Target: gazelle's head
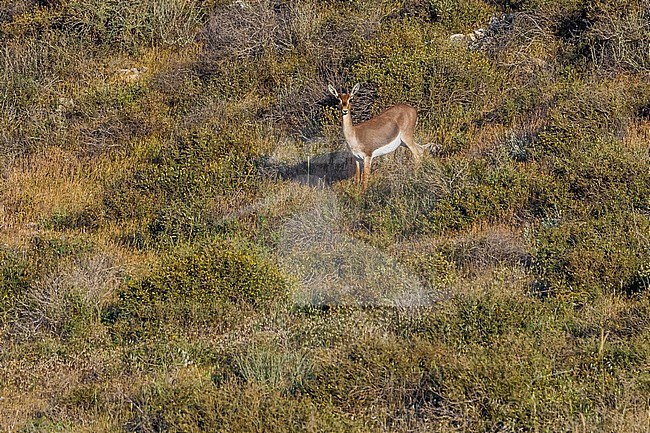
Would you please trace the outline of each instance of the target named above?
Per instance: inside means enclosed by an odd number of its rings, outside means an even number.
[[[328,87],[329,92],[339,100],[340,107],[342,111],[342,115],[346,116],[350,114],[351,106],[351,101],[353,97],[357,92],[361,84],[357,83],[349,94],[347,93],[343,93],[339,94],[335,88],[335,87],[330,84]]]

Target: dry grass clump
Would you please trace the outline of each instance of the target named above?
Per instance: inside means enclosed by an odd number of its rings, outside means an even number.
[[[649,35],[647,23],[648,7],[647,3],[631,1],[623,5],[611,5],[606,3],[588,4],[569,1],[543,2],[536,8],[521,8],[515,12],[504,15],[501,20],[496,20],[487,29],[487,37],[481,43],[480,48],[485,49],[505,64],[516,68],[520,74],[544,73],[557,64],[569,62],[582,66],[588,66],[598,70],[614,72],[629,71],[638,73],[648,71],[647,46]]]
[[[512,79],[532,78],[536,75],[545,74],[554,67],[561,44],[557,39],[555,31],[558,22],[561,18],[561,12],[555,10],[553,3],[549,3],[550,9],[518,11],[496,18],[488,29],[488,36],[481,42],[480,49],[484,50],[505,66],[513,69]],[[563,6],[558,3],[557,8],[561,10]]]
[[[650,41],[650,30],[648,26],[648,19],[650,15],[650,5],[646,2],[629,1],[615,6],[604,3],[600,3],[587,10],[586,16],[587,28],[582,41],[581,47],[584,53],[589,56],[592,62],[599,67],[613,71],[620,71],[647,72],[650,67],[650,60],[648,59],[647,46]]]
[[[272,345],[261,343],[254,343],[234,359],[236,374],[249,383],[262,385],[277,390],[282,393],[294,394],[302,391],[307,381],[311,379],[313,365],[309,358],[299,352],[281,350]]]
[[[272,49],[278,52],[294,49],[295,39],[292,33],[291,6],[270,0],[261,0],[250,2],[234,2],[218,9],[209,19],[201,36],[208,50],[217,58],[253,59],[261,56],[268,49]]]
[[[509,228],[496,226],[474,232],[464,233],[462,237],[454,239],[440,248],[444,255],[454,262],[459,269],[470,274],[476,274],[496,266],[505,266],[509,267],[528,266],[532,265],[532,258],[528,247],[520,234],[511,232]]]
[[[122,284],[123,272],[108,256],[98,255],[98,256],[65,266],[60,266],[49,274],[34,282],[24,295],[24,299],[18,313],[17,334],[24,338],[33,338],[43,333],[62,338],[69,338],[78,334],[86,333],[99,324],[102,312],[114,299],[117,288]]]
[[[52,105],[56,92],[56,84],[52,82],[52,76],[60,72],[60,64],[70,62],[54,48],[41,43],[35,38],[27,38],[21,43],[9,40],[0,51],[0,85],[3,89],[0,101],[0,124],[2,128],[0,135],[0,153],[2,161],[0,168],[5,169],[7,163],[12,161],[17,157],[28,154],[35,149],[42,148],[45,132],[51,130],[53,121]]]
[[[5,244],[23,247],[39,230],[60,229],[94,229],[100,224],[99,218],[91,212],[101,191],[98,178],[112,168],[111,162],[95,160],[93,169],[88,168],[83,158],[79,159],[72,153],[55,149],[51,149],[46,152],[35,153],[31,157],[19,159],[11,168],[6,171],[0,183],[3,187],[0,193],[0,235]]]
[[[58,24],[81,43],[94,45],[95,49],[121,50],[127,52],[134,52],[144,47],[157,46],[182,45],[192,43],[202,21],[202,9],[192,2],[180,0],[165,1],[153,0],[141,0],[126,4],[118,2],[89,2],[82,4],[66,4],[61,8]]]

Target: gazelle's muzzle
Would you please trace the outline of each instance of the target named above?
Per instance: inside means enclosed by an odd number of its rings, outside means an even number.
[[[345,116],[349,113],[349,110],[345,109],[342,109],[342,115]]]

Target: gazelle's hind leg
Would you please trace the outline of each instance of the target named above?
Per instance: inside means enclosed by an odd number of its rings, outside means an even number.
[[[413,131],[415,128],[415,123],[418,121],[414,119],[410,123],[405,130],[402,135],[402,140],[413,154],[413,158],[415,159],[415,164],[419,166],[421,158],[424,153],[424,148],[415,142],[413,138]]]
[[[408,129],[410,130],[405,131],[402,137],[402,141],[409,149],[412,153],[415,161],[415,163],[419,165],[421,158],[424,152],[424,148],[416,143],[413,137],[413,129]]]

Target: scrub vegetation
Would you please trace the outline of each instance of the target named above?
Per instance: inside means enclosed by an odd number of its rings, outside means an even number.
[[[0,430],[11,432],[290,432],[648,432],[650,428],[650,3],[646,0],[405,0],[401,1],[241,0],[2,0],[0,14]],[[326,85],[349,89],[362,83],[351,113],[356,123],[395,103],[408,103],[419,111],[415,139],[429,150],[418,170],[414,169],[405,147],[375,161],[369,189],[362,193],[342,136],[339,110]]]

